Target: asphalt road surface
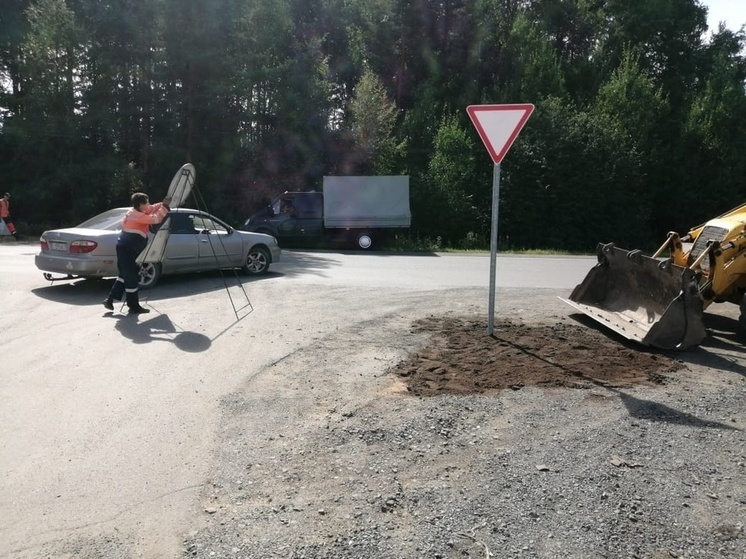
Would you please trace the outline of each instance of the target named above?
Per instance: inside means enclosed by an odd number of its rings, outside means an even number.
[[[0,557],[76,556],[76,542],[117,536],[128,544],[124,556],[177,557],[185,531],[197,527],[198,501],[212,469],[221,421],[221,401],[260,374],[262,370],[341,328],[359,325],[362,336],[377,336],[377,331],[365,328],[372,318],[406,320],[418,318],[430,312],[483,312],[487,321],[490,255],[405,255],[287,251],[266,277],[256,278],[215,273],[166,278],[152,292],[141,297],[152,313],[138,317],[106,312],[101,304],[111,285],[111,280],[46,281],[33,264],[37,244],[4,242],[0,244],[0,290],[3,294],[0,316],[0,475]],[[594,257],[533,257],[498,255],[496,309],[511,308],[511,287],[567,295],[595,262]],[[402,356],[407,348],[393,346],[388,354],[371,356],[370,366],[383,368]],[[335,359],[334,347],[325,358]],[[257,389],[272,390],[258,382]]]

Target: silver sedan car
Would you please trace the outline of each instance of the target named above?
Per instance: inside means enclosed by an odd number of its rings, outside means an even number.
[[[181,208],[170,211],[170,234],[161,263],[143,263],[140,279],[140,288],[152,288],[162,275],[237,268],[250,275],[261,275],[267,272],[271,263],[280,261],[281,251],[275,238],[269,235],[237,230],[219,219],[203,211]],[[41,250],[35,257],[35,264],[48,281],[61,279],[114,277],[118,276],[116,246],[123,216],[130,208],[125,207],[113,209],[98,215],[72,228],[58,229],[45,231],[40,238]]]

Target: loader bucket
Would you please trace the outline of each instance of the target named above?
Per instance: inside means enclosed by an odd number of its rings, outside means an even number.
[[[697,280],[692,270],[677,265],[668,260],[655,259],[639,252],[620,249],[611,244],[598,244],[598,262],[571,294],[569,299],[562,300],[602,324],[628,339],[662,349],[685,349],[701,343],[706,335],[703,320],[703,307],[699,294]]]

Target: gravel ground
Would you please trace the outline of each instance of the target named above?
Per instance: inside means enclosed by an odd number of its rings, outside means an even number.
[[[499,308],[494,339],[474,331],[474,308],[455,314],[423,311],[422,304],[339,331],[279,360],[224,401],[221,440],[213,474],[203,494],[200,519],[183,541],[183,556],[205,558],[458,558],[469,557],[606,558],[746,558],[746,434],[744,349],[732,333],[733,317],[708,314],[708,339],[700,348],[680,354],[651,352],[624,343],[574,318],[553,293],[515,293]],[[484,378],[496,379],[519,367],[525,372],[519,380],[485,386]],[[432,375],[439,365],[450,380],[435,391]],[[607,371],[617,354],[626,357],[617,379]],[[552,379],[531,372],[542,367],[556,376]],[[112,547],[126,553],[127,542],[115,542]],[[507,332],[519,332],[524,337],[507,339]]]

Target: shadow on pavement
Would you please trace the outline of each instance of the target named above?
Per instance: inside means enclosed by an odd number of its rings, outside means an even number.
[[[271,272],[259,277],[246,277],[227,271],[221,276],[221,272],[207,272],[163,277],[153,290],[140,290],[140,296],[142,300],[160,300],[183,297],[188,297],[217,291],[232,287],[241,286],[246,287],[255,281],[266,281],[283,277],[283,274]],[[48,286],[31,289],[32,293],[40,298],[59,303],[82,306],[91,305],[100,305],[109,292],[115,279],[79,279],[58,281]]]
[[[205,335],[193,332],[178,330],[166,314],[145,315],[137,315],[117,314],[109,312],[105,315],[117,319],[115,328],[125,337],[131,340],[136,344],[142,344],[160,341],[173,343],[177,348],[184,352],[197,353],[205,351],[211,347],[212,341]]]
[[[709,428],[741,431],[738,428],[721,422],[701,419],[693,415],[679,411],[667,405],[633,396],[614,388],[608,387],[604,387],[608,390],[618,395],[627,409],[630,417],[651,421],[668,423],[699,428]]]
[[[731,372],[746,376],[746,349],[743,338],[738,329],[739,324],[737,320],[724,316],[705,313],[704,319],[707,335],[706,339],[698,346],[682,351],[656,349],[627,339],[587,316],[579,313],[573,313],[570,317],[580,324],[598,331],[626,347],[653,354],[658,353],[681,361],[685,363],[707,367],[723,371]]]
[[[746,376],[746,368],[744,364],[746,353],[738,327],[738,320],[724,316],[705,313],[704,322],[707,332],[707,337],[701,345],[684,351],[662,350],[646,346],[628,340],[583,314],[571,315],[575,320],[588,327],[598,330],[626,347],[653,354],[661,354],[688,364],[699,366],[716,371],[730,372]],[[740,430],[736,427],[721,422],[706,420],[657,402],[636,397],[615,388],[590,380],[603,389],[617,395],[628,410],[629,415],[634,418],[701,428]]]

